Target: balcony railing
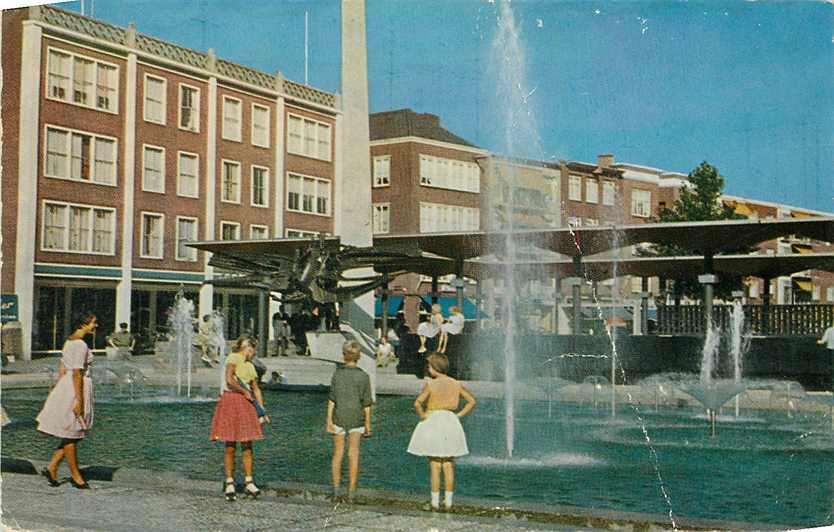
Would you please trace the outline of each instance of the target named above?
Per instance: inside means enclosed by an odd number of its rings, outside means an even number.
[[[769,336],[821,336],[824,330],[834,323],[834,304],[793,304],[791,305],[743,305],[745,330],[754,335]],[[660,306],[657,313],[658,319],[657,333],[676,335],[704,334],[704,316],[703,307],[699,305]],[[724,331],[728,331],[731,327],[732,305],[715,305],[713,309],[713,323]]]

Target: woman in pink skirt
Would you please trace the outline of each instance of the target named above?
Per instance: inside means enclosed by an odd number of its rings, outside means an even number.
[[[97,326],[97,317],[91,314],[86,314],[77,322],[75,330],[64,344],[59,369],[59,377],[37,418],[38,431],[60,438],[60,442],[49,464],[41,473],[52,487],[61,485],[57,480],[57,471],[61,461],[66,459],[71,475],[70,484],[79,489],[89,489],[89,485],[83,477],[78,467],[76,449],[78,441],[83,439],[92,426],[93,420],[93,396],[92,381],[89,375],[90,366],[93,360],[93,355],[83,338],[94,331]]]
[[[237,443],[241,443],[245,479],[244,494],[255,498],[261,493],[253,481],[253,456],[252,441],[263,439],[263,434],[253,401],[257,401],[263,407],[263,399],[258,383],[257,374],[251,361],[255,354],[257,341],[249,336],[241,336],[236,341],[230,354],[226,357],[221,386],[221,395],[216,407],[212,422],[210,440],[225,442],[224,466],[226,477],[224,484],[224,493],[227,500],[234,501],[236,497],[234,474],[235,454]]]

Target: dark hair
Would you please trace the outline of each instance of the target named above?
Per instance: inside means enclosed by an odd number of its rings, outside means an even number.
[[[90,323],[92,320],[97,319],[96,315],[90,312],[85,312],[76,316],[73,322],[73,331],[76,331],[80,329],[84,326]]]
[[[257,349],[257,341],[254,337],[247,335],[240,335],[237,339],[233,345],[232,352],[241,352],[244,343],[248,343],[253,349]]]
[[[428,365],[438,373],[445,375],[448,371],[449,367],[449,361],[446,355],[436,352],[432,352],[427,358]]]
[[[128,328],[128,323],[124,322],[123,322],[119,324],[121,328],[126,329]]]

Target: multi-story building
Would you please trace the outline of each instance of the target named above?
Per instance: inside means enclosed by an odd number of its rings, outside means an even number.
[[[71,326],[71,317],[80,311],[95,311],[101,324],[94,345],[100,349],[117,322],[128,322],[138,334],[164,327],[166,313],[178,288],[195,301],[202,315],[217,307],[227,310],[229,336],[257,328],[257,298],[252,291],[215,288],[203,282],[214,275],[205,255],[184,244],[194,240],[269,238],[335,232],[333,199],[342,188],[336,142],[341,116],[339,96],[221,59],[212,51],[198,52],[124,28],[51,7],[45,6],[2,11],[3,218],[2,291],[5,299],[17,297],[25,353],[59,349]]]

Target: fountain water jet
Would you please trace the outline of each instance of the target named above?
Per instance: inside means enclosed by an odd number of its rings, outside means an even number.
[[[192,342],[194,334],[194,303],[185,297],[181,289],[176,295],[174,304],[169,311],[168,322],[169,330],[173,336],[173,346],[176,352],[177,368],[177,395],[182,395],[182,388],[183,366],[187,369],[186,380],[187,396],[191,397],[192,359]]]

